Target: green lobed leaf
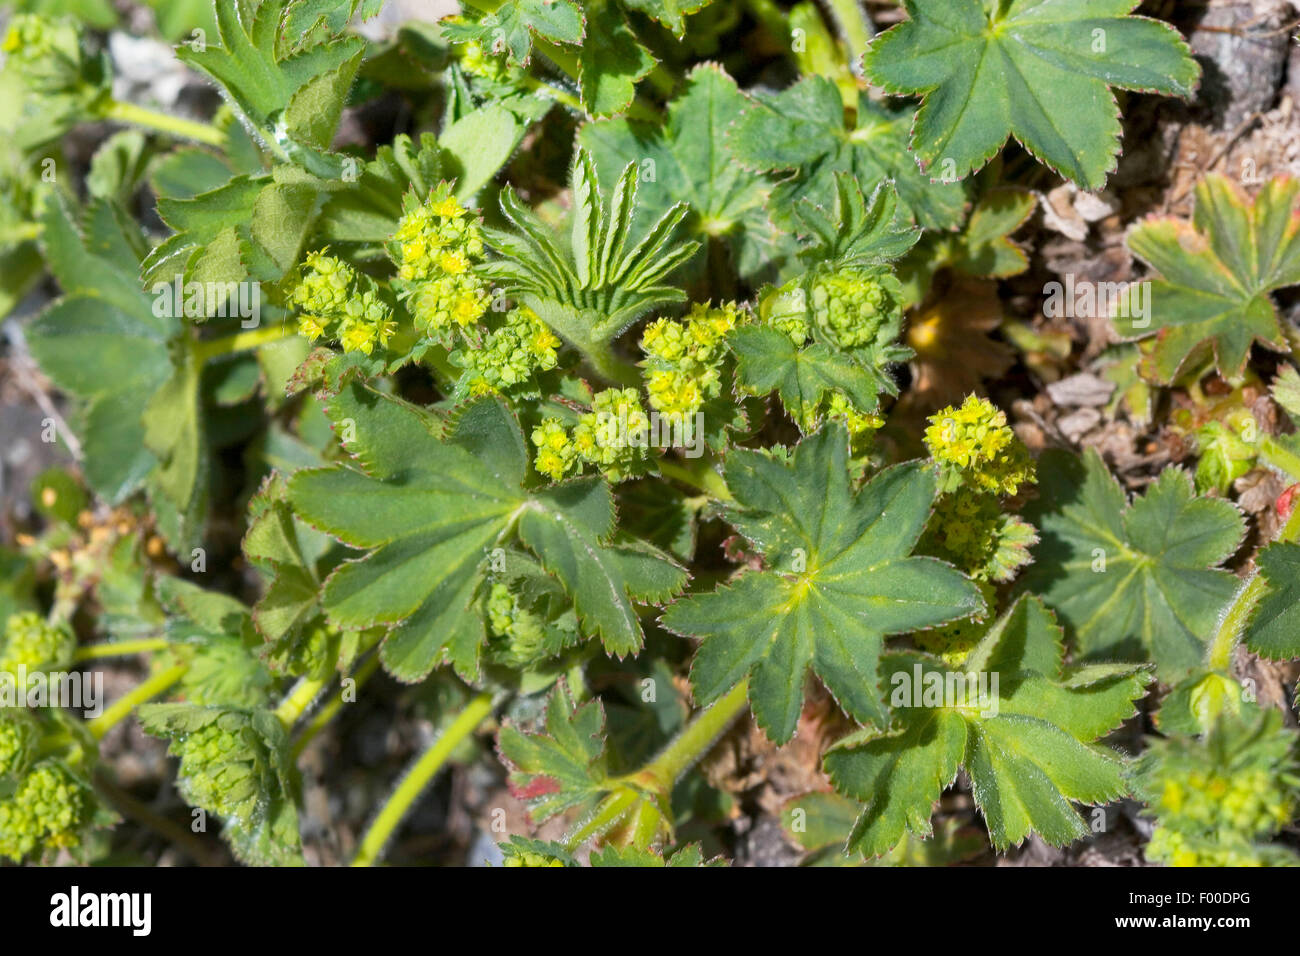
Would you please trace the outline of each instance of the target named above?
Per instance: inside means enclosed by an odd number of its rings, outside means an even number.
[[[522,433],[504,405],[496,399],[481,400],[464,409],[444,440],[434,436],[441,427],[428,413],[353,383],[329,401],[328,411],[356,464],[298,471],[290,478],[289,495],[296,513],[314,527],[369,553],[334,570],[321,593],[329,621],[350,631],[382,625],[391,627],[381,651],[386,668],[401,680],[420,680],[445,659],[466,679],[477,677],[485,627],[475,601],[492,551],[517,533],[573,598],[585,633],[600,638],[608,652],[621,656],[639,649],[644,636],[632,601],[663,599],[684,585],[685,573],[655,549],[612,543],[614,512],[608,485],[597,479],[579,480],[533,492],[522,487],[529,463]]]
[[[581,7],[570,0],[506,0],[493,12],[466,23],[451,22],[444,25],[444,35],[453,42],[477,42],[485,50],[495,53],[507,53],[511,64],[528,65],[533,53],[535,40],[539,39],[561,45],[574,45],[584,42],[586,20]]]
[[[1274,542],[1261,550],[1256,560],[1267,589],[1255,610],[1242,638],[1250,650],[1266,658],[1278,660],[1300,657],[1300,545],[1289,542]]]
[[[563,681],[559,681],[548,698],[544,733],[529,734],[508,723],[502,726],[498,739],[498,749],[510,768],[509,782],[513,795],[528,802],[530,819],[539,824],[574,807],[589,809],[610,788],[605,763],[605,717],[603,705],[596,699],[577,706]]]
[[[724,476],[736,500],[726,511],[728,521],[763,553],[767,570],[746,573],[717,591],[692,595],[668,607],[662,624],[680,634],[703,639],[691,668],[691,682],[698,705],[710,704],[748,676],[751,711],[770,739],[781,744],[792,738],[803,702],[805,678],[811,667],[847,712],[858,721],[884,724],[886,717],[878,686],[877,662],[885,636],[920,629],[982,611],[983,603],[975,584],[939,560],[909,556],[932,509],[936,484],[932,470],[917,462],[887,468],[855,493],[849,482],[846,431],[833,423],[796,445],[789,466],[758,452],[736,449],[727,456]]]
[[[1022,596],[990,629],[968,658],[964,672],[950,671],[934,658],[910,652],[884,655],[880,666],[891,682],[894,726],[868,729],[837,743],[823,760],[836,789],[866,804],[849,836],[847,849],[870,857],[889,852],[909,831],[918,836],[930,836],[932,806],[964,765],[995,849],[1002,851],[1034,832],[1057,846],[1090,832],[1070,802],[1100,805],[1126,793],[1123,759],[1093,742],[1134,714],[1149,674],[1135,666],[1063,671],[1063,634],[1050,611],[1036,597]]]
[[[1153,659],[1162,680],[1173,681],[1199,664],[1218,617],[1238,586],[1234,575],[1217,567],[1235,552],[1243,537],[1244,523],[1238,510],[1226,500],[1196,496],[1189,476],[1179,469],[1166,469],[1146,491],[1130,501],[1097,452],[1090,448],[1082,459],[1055,449],[1042,454],[1038,468],[1040,497],[1025,508],[1025,516],[1040,529],[1040,541],[1034,549],[1035,562],[1020,579],[1019,589],[1041,595],[1060,615],[1080,651],[1086,658],[1117,657],[1127,660]]]
[[[1172,382],[1193,358],[1211,349],[1216,368],[1232,382],[1242,379],[1252,344],[1257,343],[1276,351],[1290,351],[1271,292],[1300,283],[1300,181],[1283,176],[1268,181],[1251,204],[1236,184],[1220,174],[1209,174],[1197,184],[1195,208],[1191,222],[1173,219],[1147,219],[1129,232],[1128,247],[1161,276],[1150,284],[1147,315],[1115,316],[1114,325],[1124,338],[1156,337],[1141,367],[1148,378],[1161,383]]]
[[[772,182],[740,166],[724,143],[725,130],[747,102],[732,78],[718,65],[704,63],[689,74],[683,92],[668,104],[665,124],[659,127],[623,117],[586,124],[579,134],[579,143],[592,154],[599,175],[608,182],[632,162],[637,166],[639,183],[632,233],[642,236],[657,219],[679,202],[689,203],[690,211],[684,222],[685,230],[698,239],[716,238],[729,249],[737,273],[747,278],[766,271],[781,253],[782,238],[769,219],[765,205]]]
[[[1127,15],[1139,4],[1128,0],[904,0],[908,18],[872,40],[862,62],[868,81],[892,93],[921,95],[923,101],[912,130],[911,145],[922,168],[946,180],[961,179],[983,166],[1012,136],[1042,162],[1084,188],[1099,189],[1116,165],[1120,134],[1119,111],[1111,87],[1191,98],[1201,70],[1175,29],[1159,21]]]
[[[859,99],[855,127],[846,130],[844,106],[838,88],[825,77],[806,77],[779,94],[754,93],[748,108],[733,122],[727,138],[728,147],[741,163],[761,171],[798,170],[798,174],[774,190],[769,205],[773,218],[784,226],[793,204],[804,198],[824,207],[834,203],[837,173],[847,174],[869,193],[885,180],[893,180],[904,210],[924,228],[949,229],[960,223],[965,205],[964,187],[957,183],[934,183],[919,172],[906,147],[906,134],[913,121],[912,111],[879,106],[863,94]]]

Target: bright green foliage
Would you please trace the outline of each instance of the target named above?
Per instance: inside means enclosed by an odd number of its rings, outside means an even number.
[[[1195,496],[1191,479],[1182,471],[1166,468],[1145,493],[1130,501],[1095,450],[1089,449],[1082,459],[1061,451],[1047,451],[1039,460],[1040,497],[1026,508],[1026,517],[1040,529],[1041,541],[1034,550],[1035,562],[1019,581],[1022,589],[1041,595],[1060,615],[1080,651],[1087,656],[1154,660],[1162,680],[1180,677],[1201,662],[1208,637],[1238,584],[1233,575],[1217,566],[1236,551],[1244,532],[1241,514],[1226,500]]]
[[[18,674],[21,667],[28,672],[35,672],[64,669],[71,663],[76,644],[75,637],[63,626],[45,621],[43,616],[35,612],[23,612],[10,616],[4,624],[4,642],[0,646],[0,672]]]
[[[549,698],[543,734],[528,734],[509,724],[502,727],[498,740],[499,750],[511,769],[509,783],[514,796],[527,801],[532,821],[541,823],[560,813],[576,808],[588,811],[609,788],[604,749],[605,715],[603,706],[598,699],[577,705],[563,683],[556,684]]]
[[[290,296],[290,303],[299,310],[299,332],[313,341],[323,337],[338,341],[346,351],[359,351],[369,355],[376,346],[384,348],[396,330],[391,308],[382,300],[375,282],[338,258],[327,255],[324,250],[307,254],[300,280]]]
[[[1201,71],[1176,31],[1162,22],[1127,15],[1138,5],[1134,0],[1095,0],[1086,4],[1060,0],[904,0],[909,18],[873,40],[862,62],[868,80],[891,93],[920,94],[924,99],[912,130],[911,146],[924,170],[949,183],[983,167],[1012,135],[1042,162],[1086,189],[1099,189],[1115,166],[1120,134],[1119,111],[1111,87],[1191,97]]]
[[[949,671],[932,658],[912,653],[891,653],[881,659],[881,670],[893,687],[891,699],[895,722],[886,728],[871,728],[841,740],[825,757],[825,766],[837,789],[866,804],[848,839],[848,850],[872,857],[888,852],[909,832],[929,836],[932,805],[964,765],[994,846],[998,851],[1023,841],[1032,831],[1058,846],[1090,832],[1071,803],[1106,804],[1127,792],[1121,758],[1094,742],[1134,713],[1148,675],[1138,668],[1110,665],[1065,669],[1063,635],[1050,612],[1035,598],[1021,598],[989,631],[958,671]]]
[[[507,867],[575,867],[580,866],[561,844],[527,838],[515,835],[507,842],[499,844],[503,857],[502,866]]]
[[[298,676],[322,677],[336,668],[345,668],[356,654],[362,641],[359,631],[343,633],[325,623],[319,597],[324,572],[338,563],[340,549],[325,535],[309,527],[294,514],[289,504],[285,477],[275,473],[250,503],[249,526],[243,541],[243,554],[269,577],[264,592],[252,611],[251,622],[265,643],[261,652],[272,670]]]
[[[268,148],[306,166],[314,173],[323,174],[330,168],[319,163],[320,150],[328,147],[337,127],[349,86],[356,74],[366,44],[359,36],[337,37],[318,31],[290,32],[286,18],[293,6],[285,0],[241,1],[215,4],[220,42],[210,42],[198,50],[182,44],[176,51],[181,61],[212,77],[225,91]]]
[[[475,676],[486,630],[473,598],[482,585],[488,552],[516,536],[571,593],[585,633],[601,638],[608,653],[623,655],[640,648],[643,633],[632,600],[664,600],[683,585],[683,572],[652,548],[611,543],[615,515],[607,484],[592,478],[534,492],[523,488],[529,463],[521,432],[503,405],[489,398],[464,409],[444,440],[434,436],[443,427],[426,413],[355,384],[331,400],[329,410],[356,465],[301,470],[292,477],[288,491],[295,511],[308,523],[369,554],[339,567],[325,584],[321,597],[330,623],[346,630],[392,625],[382,647],[383,662],[395,676],[418,681],[446,659],[465,677]]]
[[[1246,713],[1219,718],[1202,738],[1174,737],[1153,740],[1134,770],[1135,787],[1158,826],[1145,850],[1148,860],[1174,866],[1294,866],[1300,862],[1292,850],[1266,842],[1294,818],[1300,791],[1300,763],[1296,758],[1293,735],[1285,731],[1280,712],[1251,707]]]
[[[1211,173],[1197,184],[1195,208],[1191,222],[1168,218],[1147,220],[1133,229],[1127,239],[1130,250],[1160,274],[1150,289],[1149,316],[1115,317],[1115,329],[1128,339],[1156,335],[1141,366],[1148,379],[1167,384],[1197,361],[1210,358],[1223,376],[1235,382],[1242,378],[1253,342],[1275,350],[1289,350],[1271,292],[1300,282],[1300,181],[1282,177],[1268,181],[1251,204],[1233,180]]]
[[[1195,483],[1198,493],[1205,493],[1213,489],[1221,496],[1226,495],[1235,480],[1251,470],[1258,455],[1258,447],[1242,439],[1241,430],[1250,421],[1249,427],[1254,428],[1253,421],[1248,412],[1243,409],[1241,415],[1227,422],[1213,420],[1196,429],[1194,436],[1199,454],[1195,474]]]
[[[941,561],[909,556],[929,516],[935,492],[933,472],[914,462],[884,470],[856,493],[849,484],[846,431],[833,423],[797,445],[788,465],[762,453],[737,448],[726,457],[725,477],[736,503],[727,507],[727,520],[762,552],[768,569],[744,574],[727,586],[681,600],[669,608],[662,621],[672,631],[704,639],[691,668],[691,682],[698,704],[709,704],[748,676],[751,707],[756,720],[774,742],[783,743],[792,737],[802,704],[806,674],[811,666],[849,715],[862,722],[886,722],[878,687],[877,664],[885,635],[927,627],[980,611],[983,605],[974,585]]]
[[[79,25],[68,19],[56,19],[32,13],[18,13],[9,22],[0,49],[6,56],[4,69],[0,73],[0,90],[10,102],[0,112],[0,125],[21,149],[30,149],[57,139],[78,122],[95,116],[110,99],[112,77],[107,55],[90,53]]]
[[[823,77],[806,77],[780,93],[755,93],[748,109],[732,124],[725,143],[743,165],[766,171],[798,169],[798,174],[773,190],[769,208],[775,220],[782,225],[798,200],[805,199],[827,207],[834,201],[837,174],[846,174],[862,185],[893,179],[906,214],[927,228],[944,229],[955,227],[962,220],[965,198],[961,185],[933,183],[919,171],[906,146],[907,130],[914,122],[913,110],[891,110],[862,95],[858,98],[856,124],[846,130],[844,105],[835,83]]]
[[[681,94],[669,104],[663,128],[621,117],[589,124],[580,131],[580,143],[591,152],[599,175],[608,182],[630,163],[635,163],[641,175],[633,221],[633,234],[640,234],[677,203],[688,202],[690,210],[684,221],[684,229],[700,240],[720,242],[728,249],[737,272],[746,277],[767,273],[784,240],[771,223],[765,205],[773,184],[764,177],[742,167],[728,149],[721,148],[728,125],[747,103],[735,82],[721,67],[706,63],[692,71]]]
[[[535,37],[557,44],[576,45],[584,40],[585,20],[580,6],[570,0],[506,0],[492,13],[484,15],[473,22],[452,22],[445,27],[445,35],[454,42],[477,42],[482,48],[495,54],[507,52],[513,64],[527,65],[532,55]]]
[[[188,803],[225,819],[227,837],[239,858],[253,865],[285,865],[300,862],[300,843],[296,805],[297,783],[287,755],[287,741],[282,723],[269,711],[177,703],[144,705],[139,715],[146,732],[170,739],[169,753],[180,758],[179,787]]]
[[[512,291],[564,340],[582,350],[606,377],[616,374],[609,365],[608,344],[640,316],[656,307],[684,301],[685,293],[664,281],[677,268],[690,259],[699,245],[694,242],[672,243],[672,238],[688,209],[681,202],[668,209],[632,248],[627,248],[631,220],[638,190],[637,168],[631,163],[623,170],[609,199],[598,189],[593,162],[585,151],[577,152],[572,172],[574,202],[569,244],[565,248],[549,235],[551,231],[507,186],[501,193],[501,210],[519,234],[492,229],[486,230],[487,242],[503,257],[489,265],[488,274],[511,285]]]
[[[1300,545],[1289,542],[1276,542],[1264,548],[1256,559],[1259,572],[1268,586],[1245,631],[1244,640],[1249,649],[1264,657],[1276,660],[1300,657]]]

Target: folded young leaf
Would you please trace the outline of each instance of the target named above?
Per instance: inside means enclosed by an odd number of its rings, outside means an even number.
[[[1042,162],[1084,188],[1099,189],[1116,165],[1120,134],[1119,111],[1111,87],[1190,98],[1199,80],[1200,68],[1175,29],[1157,21],[1128,15],[1139,3],[1132,0],[904,0],[909,17],[872,41],[862,61],[867,79],[890,92],[922,95],[923,103],[912,131],[911,146],[924,170],[946,181],[961,179],[985,165],[1012,135]]]
[[[703,639],[690,671],[697,704],[708,705],[748,676],[750,705],[756,720],[772,740],[781,744],[792,738],[804,698],[804,682],[811,666],[849,715],[862,722],[885,723],[885,712],[878,688],[877,663],[885,635],[921,629],[982,611],[983,601],[975,584],[939,560],[909,556],[931,512],[937,482],[932,470],[917,462],[887,468],[856,493],[848,480],[847,433],[840,425],[831,423],[795,447],[789,466],[759,452],[737,449],[726,457],[725,476],[736,502],[727,509],[727,520],[762,552],[768,569],[747,573],[716,591],[693,595],[673,604],[662,617],[664,626],[680,634]]]
[[[658,218],[679,202],[689,203],[690,209],[684,228],[698,239],[717,238],[729,248],[737,274],[748,279],[762,272],[780,258],[781,235],[772,224],[765,208],[772,181],[741,166],[723,145],[724,131],[747,103],[733,79],[719,66],[705,63],[690,74],[684,92],[668,104],[665,124],[661,129],[636,120],[618,118],[587,124],[579,134],[579,142],[592,154],[598,174],[609,182],[630,163],[636,164],[640,181],[632,234],[642,236]],[[703,268],[702,257],[695,264]]]
[[[1290,351],[1271,292],[1300,283],[1300,181],[1282,176],[1269,181],[1251,203],[1233,180],[1211,173],[1197,184],[1195,209],[1191,222],[1173,219],[1150,219],[1136,226],[1128,235],[1128,247],[1160,274],[1152,283],[1146,309],[1113,318],[1116,329],[1124,338],[1156,337],[1141,366],[1146,377],[1160,383],[1170,383],[1191,360],[1211,348],[1215,365],[1224,377],[1236,382],[1242,378],[1253,342],[1277,351]]]
[[[490,13],[470,22],[454,22],[443,25],[444,35],[454,42],[477,42],[483,49],[496,53],[507,53],[511,64],[527,65],[532,57],[535,39],[541,39],[555,44],[568,45],[580,44],[584,39],[586,22],[581,7],[570,0],[507,0]]]
[[[1063,672],[1063,634],[1050,611],[1036,598],[1022,596],[992,627],[968,657],[963,670],[948,670],[936,659],[917,653],[887,654],[881,660],[881,670],[889,679],[895,724],[887,729],[868,729],[840,741],[823,759],[836,789],[866,804],[848,839],[847,849],[870,857],[889,852],[908,832],[928,837],[933,805],[964,765],[996,850],[1002,851],[1034,832],[1058,846],[1090,832],[1070,801],[1100,805],[1126,793],[1122,758],[1093,742],[1134,714],[1149,675],[1137,666],[1103,666]]]
[[[325,583],[321,597],[331,624],[349,631],[387,624],[391,629],[380,651],[386,668],[399,679],[415,682],[447,659],[465,679],[476,679],[485,629],[476,600],[493,552],[517,536],[570,593],[585,633],[599,637],[609,653],[622,656],[639,650],[644,637],[633,600],[665,601],[685,583],[685,572],[655,549],[611,543],[616,518],[608,485],[597,479],[577,480],[535,491],[523,487],[529,459],[519,426],[499,399],[484,399],[465,408],[444,438],[434,437],[443,426],[427,413],[354,383],[329,400],[328,411],[356,465],[300,470],[290,478],[289,495],[295,511],[312,526],[370,554],[337,567]]]
[[[365,41],[360,36],[338,37],[313,31],[292,33],[287,29],[287,19],[296,5],[285,0],[215,2],[219,44],[181,44],[176,50],[179,60],[214,78],[268,147],[291,160],[311,166],[330,143],[337,128],[347,94],[365,51]],[[313,173],[324,174],[324,169],[314,168]]]
[[[1083,458],[1051,449],[1038,460],[1040,497],[1026,507],[1024,515],[1040,529],[1040,542],[1034,549],[1035,562],[1019,580],[1020,590],[1038,594],[1058,612],[1083,656],[1155,661],[1161,679],[1170,683],[1200,664],[1210,632],[1239,584],[1233,574],[1217,567],[1237,550],[1244,533],[1244,521],[1235,506],[1220,498],[1196,497],[1190,476],[1178,469],[1166,469],[1143,495],[1130,500],[1096,451],[1089,448]]]

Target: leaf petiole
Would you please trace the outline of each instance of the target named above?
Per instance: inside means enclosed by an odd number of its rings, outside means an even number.
[[[209,124],[188,120],[126,102],[111,100],[100,111],[103,118],[143,127],[216,147],[225,147],[225,134],[216,127]]]

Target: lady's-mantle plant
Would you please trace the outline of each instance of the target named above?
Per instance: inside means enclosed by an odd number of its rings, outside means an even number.
[[[1119,90],[1191,98],[1201,71],[1173,26],[1135,15],[1133,0],[909,0],[880,35],[859,5],[691,0],[467,0],[457,13],[374,41],[353,29],[380,9],[374,0],[223,0],[175,55],[221,97],[203,120],[120,100],[100,24],[19,10],[7,21],[0,118],[0,308],[7,313],[35,288],[57,289],[21,337],[68,412],[47,424],[74,461],[32,485],[36,520],[1,553],[0,855],[13,862],[109,858],[124,824],[156,829],[197,859],[213,849],[123,790],[103,738],[128,718],[168,744],[180,796],[249,864],[319,861],[299,761],[324,736],[348,734],[357,701],[399,723],[425,718],[434,730],[400,780],[368,772],[365,828],[335,840],[357,866],[380,862],[419,795],[448,763],[481,762],[503,785],[481,816],[504,866],[703,866],[733,856],[734,785],[706,758],[722,735],[748,721],[774,747],[808,735],[822,742],[781,819],[809,862],[940,863],[1011,852],[1032,835],[1062,847],[1119,818],[1104,807],[1135,795],[1156,824],[1147,858],[1176,865],[1294,862],[1273,839],[1297,815],[1294,730],[1253,699],[1234,661],[1299,658],[1300,526],[1288,493],[1249,527],[1233,483],[1257,470],[1300,481],[1300,451],[1286,415],[1300,416],[1300,387],[1273,293],[1300,281],[1296,184],[1277,177],[1251,197],[1219,175],[1200,181],[1192,219],[1147,219],[1128,232],[1128,249],[1151,270],[1151,318],[1117,315],[1107,374],[1139,424],[1175,401],[1195,468],[1119,478],[1102,454],[1044,447],[1008,417],[1015,393],[985,387],[1015,366],[1021,385],[1064,359],[1049,331],[971,315],[1005,279],[1038,267],[1013,239],[1057,175],[1088,191],[1104,186],[1121,152]],[[98,672],[108,657],[138,660],[138,681],[96,712],[27,690]],[[98,147],[85,164],[62,135],[76,127]],[[952,790],[971,793],[969,815],[941,808]],[[1144,708],[1158,732],[1140,742]]]

